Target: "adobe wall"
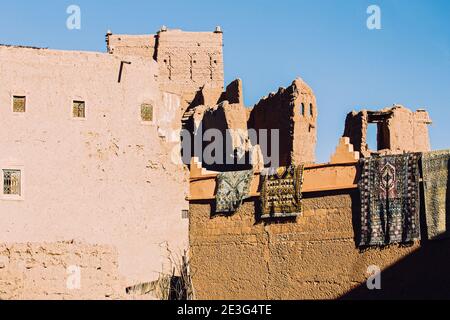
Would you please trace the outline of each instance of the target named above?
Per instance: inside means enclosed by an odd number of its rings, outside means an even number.
[[[360,152],[365,157],[370,156],[374,151],[383,154],[399,154],[405,152],[426,152],[431,150],[428,127],[432,122],[426,110],[420,109],[414,112],[400,105],[395,105],[391,108],[385,108],[379,111],[363,110],[356,112],[354,111],[347,114],[343,136],[350,138],[350,142],[354,145],[355,150]],[[377,146],[376,150],[370,150],[367,141],[367,135],[368,127],[371,123],[377,125]]]
[[[187,220],[182,219],[182,209],[187,209],[186,201],[187,187],[184,170],[172,162],[173,145],[170,141],[173,110],[180,106],[177,97],[162,94],[157,83],[158,65],[152,60],[136,57],[128,57],[130,64],[124,65],[120,84],[118,80],[121,57],[108,54],[29,49],[9,47],[0,47],[0,156],[0,167],[19,166],[23,169],[23,199],[14,202],[0,197],[0,242],[52,242],[73,239],[95,244],[108,244],[117,248],[119,272],[125,277],[127,285],[155,280],[166,265],[167,253],[165,242],[175,254],[187,247],[188,237]],[[26,113],[12,113],[12,95],[27,95]],[[140,107],[143,102],[154,104],[154,123],[141,122]],[[72,117],[72,100],[84,100],[86,104],[86,119],[77,119]]]
[[[56,243],[0,243],[0,299],[49,299],[53,300],[68,299],[117,299],[125,297],[125,289],[118,273],[117,251],[112,247],[73,242],[60,242]]]
[[[428,127],[431,123],[431,119],[426,111],[421,109],[413,112],[405,108],[397,107],[390,122],[392,135],[391,136],[391,149],[397,152],[409,151],[424,152],[431,151],[430,140],[429,138]]]
[[[304,193],[304,214],[296,220],[273,220],[261,221],[255,218],[255,209],[258,199],[254,198],[244,203],[235,214],[228,216],[214,215],[211,210],[215,200],[204,200],[192,201],[190,205],[190,227],[191,267],[197,299],[321,299],[435,298],[449,298],[450,277],[446,275],[450,266],[449,241],[432,242],[422,241],[421,246],[405,247],[394,246],[384,249],[372,249],[361,253],[355,246],[354,230],[358,230],[359,193],[355,190],[342,190],[333,192]],[[368,290],[366,286],[367,268],[372,265],[377,265],[383,270],[381,274],[381,290]]]
[[[202,89],[194,102],[188,111],[189,117],[185,119],[183,127],[190,132],[192,139],[196,139],[197,143],[203,146],[197,150],[191,146],[191,154],[196,157],[203,160],[203,154],[205,150],[210,142],[202,141],[206,132],[211,129],[220,131],[222,140],[220,159],[216,159],[216,163],[209,163],[203,162],[204,167],[213,170],[227,170],[227,164],[236,163],[234,169],[245,168],[249,168],[248,161],[244,164],[250,150],[250,142],[247,127],[247,110],[244,106],[242,88],[242,80],[236,79],[228,85],[225,91],[219,93],[208,90]]]
[[[107,52],[119,56],[142,57],[148,60],[153,59],[158,63],[159,71],[158,82],[162,91],[177,94],[181,97],[183,112],[193,100],[198,91],[202,88],[219,94],[223,91],[224,85],[223,42],[223,35],[221,31],[211,32],[186,32],[181,30],[164,28],[158,31],[156,35],[117,35],[110,32],[106,34]]]
[[[162,90],[183,95],[188,100],[192,101],[196,93],[200,88],[205,87],[209,89],[218,89],[223,90],[224,86],[223,45],[223,34],[220,32],[186,32],[179,30],[168,30],[166,31],[159,31],[157,35],[157,46],[155,56],[159,66],[159,82]]]
[[[278,129],[280,136],[280,164],[283,165],[306,163],[313,163],[315,160],[315,149],[317,138],[316,121],[317,123],[317,106],[314,94],[310,87],[302,80],[298,78],[287,88],[280,88],[276,93],[272,93],[268,96],[263,98],[255,105],[250,113],[248,124],[248,128],[257,130],[264,129]]]
[[[142,57],[148,59],[153,59],[155,50],[156,39],[156,35],[137,35],[117,34],[107,33],[106,37],[107,51],[108,53],[117,55],[122,56],[133,56]]]

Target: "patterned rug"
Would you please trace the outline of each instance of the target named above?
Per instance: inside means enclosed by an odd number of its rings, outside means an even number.
[[[276,172],[269,174],[261,175],[262,180],[261,196],[262,214],[261,218],[278,217],[288,217],[297,216],[302,213],[302,208],[301,203],[302,195],[301,191],[303,179],[303,172],[304,168],[303,164],[298,166],[281,167],[276,169]]]
[[[419,217],[420,205],[419,182],[420,176],[418,163],[420,158],[420,153],[410,153],[410,154],[375,157],[361,159],[362,169],[359,185],[361,197],[361,234],[360,247],[375,246],[381,246],[393,244],[407,244],[420,239],[420,222]]]
[[[216,213],[230,213],[236,211],[241,204],[243,200],[247,198],[249,194],[251,182],[253,177],[253,170],[223,172],[218,174],[217,179],[216,206]]]
[[[447,226],[450,222],[450,217],[447,215],[450,214],[450,182],[449,178],[450,154],[450,150],[443,151],[436,151],[425,153],[423,154],[422,163],[424,194],[428,239],[437,239],[448,238],[450,235],[450,227],[447,231]]]

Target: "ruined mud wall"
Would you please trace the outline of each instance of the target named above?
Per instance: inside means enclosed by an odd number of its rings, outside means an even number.
[[[257,130],[264,129],[278,129],[280,136],[280,145],[279,149],[280,157],[280,164],[283,165],[306,163],[313,163],[315,160],[315,149],[317,138],[316,126],[317,118],[317,107],[315,97],[310,87],[301,79],[296,79],[291,86],[284,88],[280,88],[276,93],[272,93],[258,102],[251,111],[248,122],[248,128]]]
[[[428,127],[432,122],[426,110],[420,109],[414,112],[400,105],[395,105],[391,108],[386,108],[379,111],[362,110],[358,112],[354,111],[347,114],[343,137],[350,137],[350,141],[354,146],[355,150],[361,152],[362,156],[367,157],[376,152],[383,154],[399,154],[405,152],[426,152],[431,150]],[[375,150],[370,150],[368,144],[368,126],[371,124],[377,126],[377,145]]]
[[[161,94],[155,77],[158,73],[157,62],[137,57],[127,59],[131,64],[124,64],[120,84],[118,78],[122,57],[106,54],[0,47],[0,150],[0,169],[19,166],[22,170],[22,199],[11,201],[0,196],[0,242],[50,242],[73,239],[95,244],[108,244],[117,247],[120,273],[126,277],[126,286],[155,280],[166,265],[168,252],[165,244],[176,254],[188,246],[187,220],[182,218],[182,210],[187,208],[185,197],[187,190],[183,170],[172,162],[173,145],[170,141],[173,109],[180,105],[176,97]],[[26,95],[26,113],[12,113],[12,95]],[[86,119],[72,118],[72,100],[84,100],[86,107]],[[151,123],[141,122],[141,103],[153,104],[155,120]]]
[[[211,212],[212,201],[193,201],[190,206],[190,227],[191,267],[196,294],[198,299],[328,299],[343,298],[348,299],[369,298],[449,298],[448,288],[450,279],[447,275],[450,264],[448,241],[430,242],[423,241],[421,246],[399,248],[395,246],[381,250],[376,248],[362,253],[355,248],[354,229],[358,230],[358,211],[359,195],[356,190],[304,194],[304,215],[294,220],[275,220],[259,221],[255,216],[256,198],[245,202],[235,214],[230,216],[214,216]],[[368,290],[366,285],[367,271],[372,264],[381,268],[381,290]]]
[[[73,242],[60,242],[56,243],[30,243],[0,244],[0,299],[88,299],[114,299],[125,298],[125,288],[119,276],[118,269],[118,255],[116,250],[109,246],[91,245]]]
[[[425,110],[420,110],[413,112],[405,108],[397,107],[390,122],[391,142],[390,140],[391,148],[394,152],[412,151],[421,152],[431,151],[428,129],[428,125],[431,124],[431,120],[428,114]]]

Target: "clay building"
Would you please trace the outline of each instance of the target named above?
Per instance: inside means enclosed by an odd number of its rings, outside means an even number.
[[[62,51],[18,46],[0,45],[0,144],[2,151],[0,158],[1,188],[0,199],[0,297],[33,298],[110,298],[123,296],[127,287],[157,280],[161,273],[173,274],[172,256],[180,256],[188,247],[188,229],[187,210],[188,178],[186,168],[178,161],[180,120],[199,88],[223,91],[222,33],[218,30],[209,32],[186,32],[164,28],[155,35],[134,36],[106,34],[107,52]],[[81,268],[82,289],[69,290],[66,286],[66,269],[72,264]]]
[[[432,122],[424,109],[413,112],[401,106],[375,111],[352,112],[347,117],[344,133],[329,163],[315,164],[318,108],[313,90],[301,78],[263,98],[255,106],[246,106],[243,96],[244,83],[238,79],[225,86],[223,66],[223,34],[219,27],[209,32],[186,32],[162,27],[155,35],[123,35],[106,33],[106,53],[53,50],[0,45],[0,184],[0,299],[46,298],[55,299],[88,298],[99,299],[154,298],[154,286],[163,274],[174,274],[174,260],[189,249],[190,270],[196,299],[271,299],[389,297],[444,295],[450,280],[441,277],[450,263],[444,241],[406,248],[391,248],[381,251],[359,252],[355,245],[357,201],[358,159],[374,153],[395,153],[430,150],[427,125]],[[296,218],[268,220],[260,219],[257,203],[260,192],[260,171],[275,164],[304,164],[304,214]],[[249,197],[234,215],[217,215],[214,211],[217,172],[250,168],[255,168]],[[202,156],[209,143],[194,144],[202,130],[214,129],[232,142],[223,146],[220,163],[204,163]],[[385,292],[366,292],[364,283],[369,265],[378,265],[386,273]],[[368,150],[366,129],[372,124],[378,127],[378,150]],[[264,147],[262,130],[279,132],[278,138]],[[402,289],[406,283],[412,291],[405,293]],[[185,138],[191,142],[186,148],[183,144]]]

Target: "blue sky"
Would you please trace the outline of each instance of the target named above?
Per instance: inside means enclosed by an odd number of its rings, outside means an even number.
[[[353,109],[368,108],[381,108],[397,102],[413,109],[427,107],[434,122],[430,128],[431,140],[433,149],[450,148],[450,0],[375,0],[255,1],[172,0],[162,1],[72,0],[10,1],[0,0],[0,43],[30,45],[71,50],[105,51],[104,35],[109,28],[115,33],[143,34],[156,32],[161,25],[193,31],[212,31],[216,25],[222,26],[224,33],[225,74],[227,83],[238,77],[243,79],[246,105],[253,105],[263,96],[281,86],[287,86],[299,75],[315,90],[319,109],[317,155],[318,161],[328,161],[342,132],[346,113]],[[66,25],[66,9],[71,3],[81,7],[81,30],[67,30]],[[366,28],[367,6],[375,4],[381,8],[381,30],[370,30]]]

